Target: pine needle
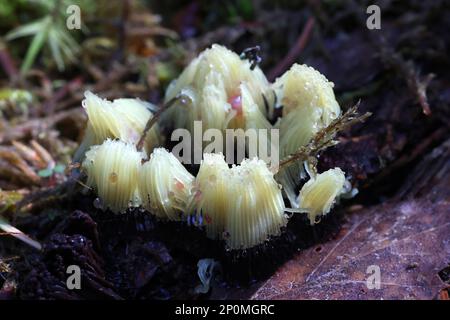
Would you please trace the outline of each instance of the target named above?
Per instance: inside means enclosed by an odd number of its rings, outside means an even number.
[[[38,242],[32,239],[28,236],[18,229],[9,224],[7,221],[0,217],[0,229],[4,231],[6,235],[10,235],[20,240],[34,248],[38,250],[42,250],[42,245]],[[4,235],[1,232],[0,235]]]

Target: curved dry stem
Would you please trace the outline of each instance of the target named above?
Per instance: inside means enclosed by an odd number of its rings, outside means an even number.
[[[142,135],[140,139],[137,144],[137,150],[140,151],[142,150],[146,136],[148,132],[159,119],[162,114],[171,107],[178,101],[182,103],[180,104],[186,105],[191,99],[190,97],[186,95],[181,93],[171,99],[166,103],[150,118],[145,127]]]

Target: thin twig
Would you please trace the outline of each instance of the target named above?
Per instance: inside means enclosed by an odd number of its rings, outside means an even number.
[[[147,134],[153,126],[158,120],[162,114],[172,106],[175,105],[175,102],[179,101],[183,104],[187,104],[189,99],[191,98],[184,94],[180,94],[171,99],[160,108],[148,121],[145,127],[142,135],[140,139],[137,144],[137,150],[140,151],[142,150],[146,137]]]
[[[305,161],[317,155],[321,151],[338,143],[334,138],[337,133],[351,126],[356,123],[365,121],[372,113],[368,112],[358,117],[358,108],[360,104],[360,100],[357,104],[352,107],[339,117],[331,122],[328,126],[319,131],[314,137],[310,143],[305,146],[300,147],[296,152],[288,156],[280,161],[278,168],[281,168],[285,166],[290,165],[298,161]]]
[[[275,80],[278,76],[282,74],[289,66],[293,64],[305,47],[309,39],[313,29],[316,20],[312,17],[310,17],[307,22],[301,34],[294,45],[282,61],[276,65],[273,69],[269,71],[268,78],[271,81]]]
[[[431,109],[428,102],[426,92],[427,86],[434,77],[434,74],[429,74],[422,80],[412,61],[405,61],[402,56],[386,44],[386,40],[381,37],[379,41],[381,44],[381,56],[384,63],[390,68],[397,71],[404,79],[409,88],[416,97],[417,101],[421,107],[424,114],[428,116],[431,115]]]

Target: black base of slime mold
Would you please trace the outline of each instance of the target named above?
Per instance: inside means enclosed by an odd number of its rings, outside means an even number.
[[[300,215],[294,215],[290,220],[287,226],[279,236],[273,237],[261,244],[252,248],[244,250],[240,250],[224,251],[220,258],[223,268],[225,279],[231,283],[235,282],[239,284],[248,283],[259,280],[264,280],[275,272],[280,266],[291,258],[296,253],[301,250],[322,242],[336,234],[340,228],[341,215],[337,209],[332,215],[327,216],[322,219],[321,223],[311,226],[308,219],[304,216]]]
[[[231,285],[245,285],[258,280],[264,280],[275,272],[278,268],[298,251],[322,242],[333,236],[339,231],[342,217],[340,210],[336,210],[331,214],[323,217],[321,222],[312,226],[306,216],[302,214],[294,214],[290,219],[288,224],[279,236],[272,237],[261,244],[244,250],[228,250],[224,241],[212,240],[206,237],[205,231],[199,227],[189,226],[184,222],[165,221],[156,218],[147,212],[136,209],[125,214],[115,215],[107,212],[98,214],[96,218],[99,225],[99,230],[104,240],[112,236],[131,237],[139,237],[146,240],[158,241],[167,246],[172,256],[179,257],[192,266],[196,266],[199,259],[210,258],[217,260],[221,265],[221,275],[224,281]]]

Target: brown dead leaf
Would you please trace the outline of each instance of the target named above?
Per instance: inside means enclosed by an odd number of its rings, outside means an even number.
[[[442,298],[446,296],[448,286],[439,275],[450,264],[450,194],[448,190],[450,183],[450,139],[431,152],[410,174],[405,184],[408,188],[407,194],[401,189],[400,196],[380,205],[355,211],[347,210],[346,221],[337,237],[330,241],[302,251],[286,263],[251,295],[251,299],[425,299]],[[380,266],[380,289],[368,289],[367,280],[373,273],[368,273],[368,266]]]
[[[284,265],[252,295],[252,299],[431,299],[435,297],[443,285],[437,273],[447,264],[450,256],[450,203],[446,201],[435,203],[424,201],[405,201],[397,204],[389,204],[378,206],[352,214],[348,219],[337,238],[320,246],[321,250],[316,247],[310,248],[300,253]],[[370,265],[379,265],[381,273],[381,289],[368,289],[366,282],[371,273],[366,272]]]

